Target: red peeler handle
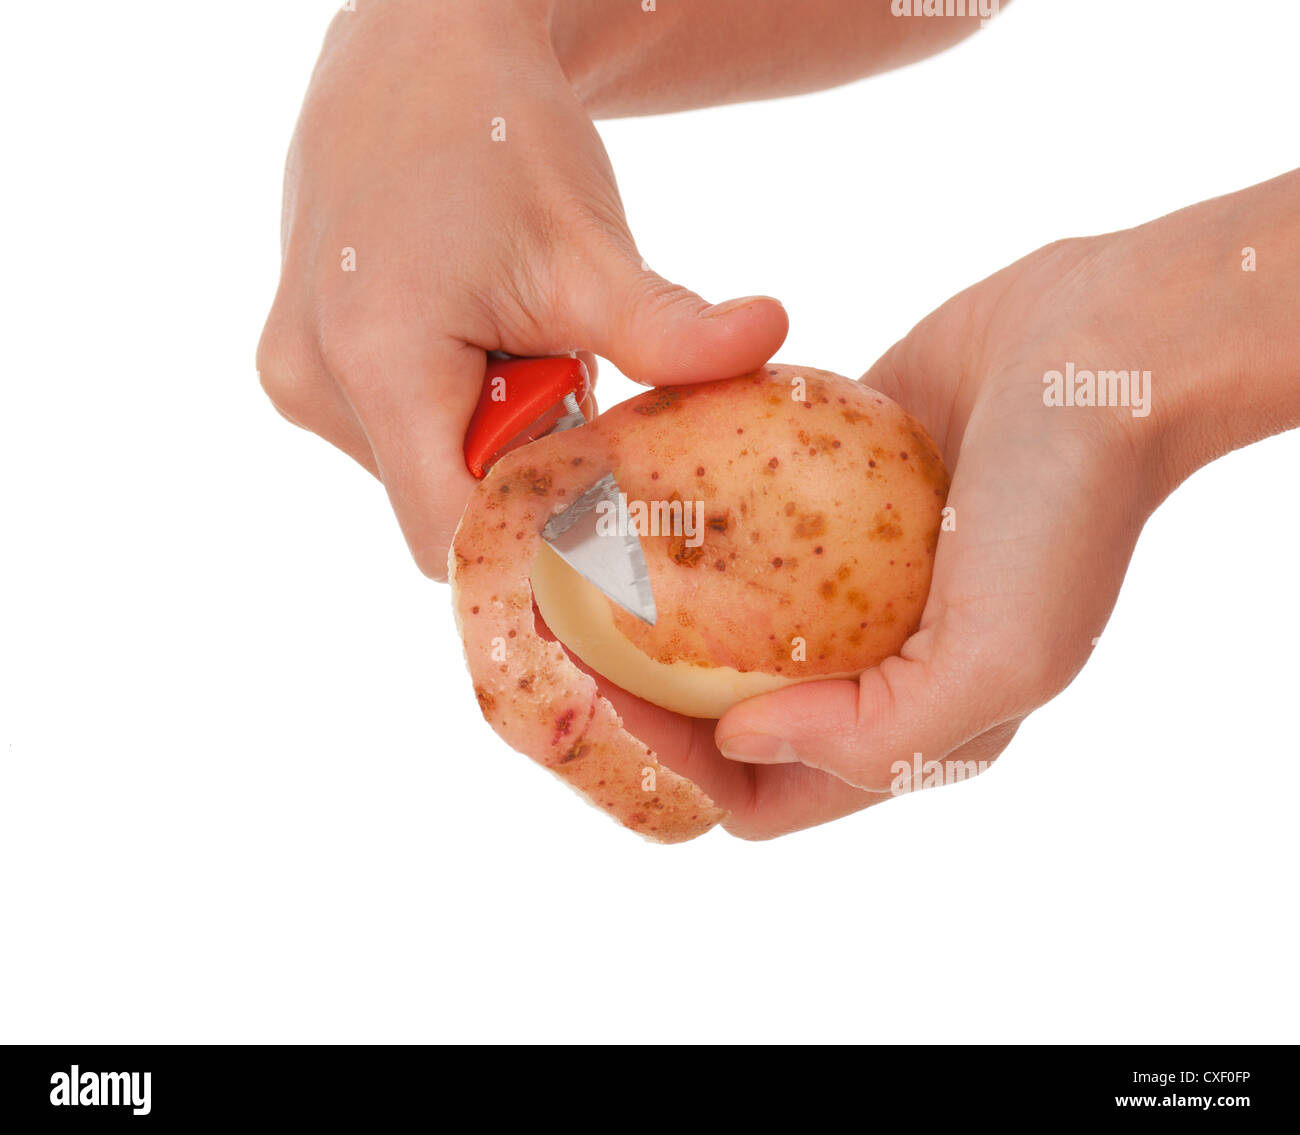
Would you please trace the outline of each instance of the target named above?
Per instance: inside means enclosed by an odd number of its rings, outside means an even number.
[[[468,469],[477,479],[485,476],[487,468],[507,444],[561,403],[566,395],[572,393],[580,405],[587,396],[591,385],[586,366],[580,359],[569,356],[538,358],[489,358],[478,403],[466,432],[464,454]]]

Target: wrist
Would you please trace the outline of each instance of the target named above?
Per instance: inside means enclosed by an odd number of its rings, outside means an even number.
[[[1236,448],[1300,425],[1300,324],[1294,300],[1300,293],[1300,222],[1292,208],[1300,175],[1292,174],[1247,191],[1201,204],[1111,237],[1119,273],[1111,278],[1129,281],[1131,339],[1151,375],[1152,409],[1148,422],[1135,424],[1139,435],[1149,426],[1157,502],[1200,467]]]
[[[652,90],[661,92],[666,78],[647,62],[666,53],[662,51],[672,40],[682,21],[700,13],[685,14],[676,4],[647,9],[637,0],[612,5],[608,0],[543,0],[552,51],[577,99],[592,119],[644,112],[652,104],[656,110],[671,109],[647,101],[646,92]]]
[[[1107,265],[1100,284],[1113,290],[1113,304],[1107,312],[1107,341],[1123,356],[1122,363],[1146,388],[1147,407],[1142,414],[1121,413],[1124,432],[1143,469],[1144,511],[1150,513],[1191,474],[1232,447],[1220,434],[1222,425],[1207,418],[1208,407],[1237,364],[1224,349],[1224,339],[1214,313],[1202,310],[1197,297],[1207,273],[1194,247],[1170,244],[1165,236],[1145,225],[1105,237]]]

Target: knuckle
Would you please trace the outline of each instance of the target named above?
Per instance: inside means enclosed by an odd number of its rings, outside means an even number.
[[[448,575],[448,567],[446,549],[440,549],[424,548],[413,554],[418,568],[425,576],[438,582],[446,582]]]
[[[668,280],[655,276],[646,280],[643,285],[645,299],[660,313],[692,315],[705,306],[699,297],[684,287]]]
[[[412,557],[420,571],[426,576],[440,582],[446,582],[449,572],[449,555],[450,539],[442,536],[440,532],[425,532],[415,539],[413,533],[408,533],[407,544]]]
[[[274,407],[284,416],[300,424],[308,417],[318,400],[321,380],[312,349],[269,323],[259,343],[256,355],[256,365],[261,386]]]

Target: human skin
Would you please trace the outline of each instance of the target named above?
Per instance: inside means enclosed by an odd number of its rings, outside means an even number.
[[[991,761],[1007,746],[1024,716],[1062,690],[1085,664],[1113,606],[1138,535],[1153,510],[1189,473],[1230,450],[1300,425],[1300,176],[1299,171],[1127,231],[1049,245],[948,301],[887,352],[862,379],[902,403],[926,425],[954,474],[949,499],[956,527],[940,536],[931,590],[920,628],[894,657],[854,681],[811,683],[748,700],[687,740],[683,723],[677,746],[689,745],[691,772],[732,814],[730,829],[758,839],[818,823],[888,798],[895,762]],[[1047,406],[1043,375],[1072,361],[1081,369],[1139,368],[1151,371],[1151,411],[1145,418],[1124,407]],[[1263,262],[1243,271],[1247,247]]]
[[[896,655],[854,681],[814,682],[750,699],[715,722],[680,717],[640,700],[596,678],[627,724],[668,766],[697,782],[730,815],[723,826],[743,838],[763,839],[810,827],[890,799],[895,762],[993,761],[1007,745],[1025,716],[1064,689],[1085,663],[1110,614],[1140,530],[1159,503],[1196,469],[1235,448],[1300,425],[1300,191],[1300,170],[1243,192],[1201,204],[1131,230],[1053,243],[964,291],[925,318],[862,377],[917,416],[937,442],[954,477],[948,499],[956,527],[940,535],[931,589],[919,629]],[[1128,407],[1046,406],[1043,377],[1072,361],[1081,369],[1139,368],[1152,371],[1150,415],[1136,417]],[[1256,272],[1243,271],[1243,250],[1250,247],[1263,259]]]
[[[599,0],[368,0],[334,18],[312,78],[288,157],[283,208],[281,280],[259,345],[256,362],[263,387],[285,418],[324,437],[382,480],[415,560],[428,575],[444,580],[449,542],[473,483],[461,457],[464,433],[477,399],[488,349],[533,356],[580,350],[601,355],[638,382],[668,384],[734,376],[757,368],[775,353],[788,330],[785,312],[774,298],[745,297],[715,307],[648,268],[629,233],[614,175],[591,117],[651,112],[813,89],[867,75],[942,48],[977,26],[978,21],[894,20],[887,1],[823,0],[802,3],[796,20],[786,0],[711,0],[706,6],[662,0],[655,11]],[[344,249],[355,250],[355,271],[344,271]],[[505,141],[492,140],[496,119],[505,121]]]
[[[334,442],[384,479],[418,561],[434,575],[470,486],[459,460],[463,431],[481,379],[484,348],[534,355],[581,346],[613,359],[625,373],[657,382],[692,381],[755,367],[776,349],[786,325],[774,301],[750,303],[723,320],[704,321],[697,298],[642,270],[589,115],[650,113],[828,86],[936,51],[961,31],[952,20],[889,21],[887,3],[823,2],[799,28],[784,23],[785,0],[713,0],[707,7],[666,4],[652,15],[629,5],[614,22],[600,0],[495,6],[511,20],[488,28],[451,0],[435,33],[422,26],[419,6],[391,0],[365,25],[336,22],[305,106],[287,176],[284,274],[259,355],[264,384],[284,413]],[[863,377],[922,420],[950,466],[956,530],[942,533],[923,625],[896,656],[854,682],[819,682],[750,700],[715,724],[674,715],[601,683],[633,732],[731,812],[729,831],[762,839],[837,818],[887,798],[894,761],[993,760],[1028,713],[1065,687],[1082,666],[1107,619],[1145,518],[1193,470],[1236,447],[1300,424],[1300,220],[1300,173],[1120,233],[1057,242],[963,292],[921,322]],[[1137,419],[1126,408],[1046,407],[1042,376],[1071,362],[1080,368],[1140,368],[1152,372],[1152,413]],[[376,267],[371,278],[338,274],[338,249],[349,244]],[[493,112],[507,117],[513,142],[492,152],[480,138]],[[1259,249],[1259,271],[1242,272],[1244,247]]]

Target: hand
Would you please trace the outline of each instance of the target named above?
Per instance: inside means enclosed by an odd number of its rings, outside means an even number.
[[[711,739],[702,723],[678,726],[675,749],[660,752],[668,764],[696,779],[733,813],[727,827],[736,834],[760,839],[816,824],[890,798],[900,770],[921,762],[973,762],[960,770],[972,776],[1005,749],[1025,715],[1063,689],[1086,661],[1109,616],[1143,522],[1169,488],[1156,420],[1167,416],[1135,417],[1131,409],[1045,406],[1043,375],[1073,362],[1078,369],[1150,368],[1159,346],[1142,331],[1143,277],[1127,266],[1120,238],[1068,241],[1045,248],[961,294],[924,320],[863,378],[923,420],[954,474],[948,502],[956,529],[941,534],[929,600],[919,629],[899,653],[859,679],[810,683],[742,702],[721,719]],[[661,728],[661,743],[674,740]]]
[[[1123,232],[1050,245],[958,295],[919,324],[863,377],[921,419],[942,450],[953,477],[948,501],[956,527],[940,535],[931,589],[920,627],[896,655],[854,681],[817,681],[745,701],[716,723],[683,718],[601,685],[629,725],[671,768],[695,780],[732,814],[725,826],[739,837],[767,838],[834,819],[919,786],[902,775],[921,753],[922,787],[933,773],[972,775],[1001,754],[1025,716],[1065,687],[1086,661],[1109,616],[1140,529],[1161,500],[1194,470],[1232,449],[1300,425],[1300,325],[1293,300],[1300,288],[1300,228],[1295,209],[1300,170]],[[1048,405],[1044,377],[1073,363],[1076,370],[1149,370],[1151,381],[1128,405]],[[1269,274],[1255,271],[1255,244],[1268,250]]]
[[[425,574],[444,580],[448,544],[473,483],[462,458],[464,432],[478,397],[488,350],[540,356],[580,348],[598,352],[636,380],[664,384],[741,374],[764,363],[785,338],[786,314],[774,299],[752,298],[715,307],[646,269],[630,234],[604,147],[551,50],[545,4],[534,0],[446,0],[435,12],[417,0],[391,0],[338,15],[326,39],[291,147],[285,186],[282,278],[257,352],[261,382],[280,413],[348,453],[384,483],[412,553]]]

